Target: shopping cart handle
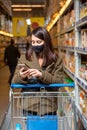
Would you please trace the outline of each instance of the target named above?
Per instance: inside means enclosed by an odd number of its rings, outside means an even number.
[[[58,83],[54,83],[56,84],[11,84],[11,88],[54,88],[67,87],[74,87],[76,85],[74,83],[66,84]]]

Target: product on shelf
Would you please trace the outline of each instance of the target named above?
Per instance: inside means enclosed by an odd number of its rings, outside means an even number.
[[[65,76],[64,81],[64,83],[68,84],[66,83],[70,84],[74,82],[70,77]],[[64,89],[69,92],[73,92],[74,90],[74,88],[71,88],[66,86]]]
[[[81,66],[79,70],[79,76],[85,80],[87,81],[87,63],[85,64],[81,64]]]
[[[87,16],[87,3],[83,3],[85,4],[79,5],[81,6],[80,9],[80,18],[82,18],[86,16]]]
[[[71,15],[70,20],[70,24],[73,26],[75,22],[75,10],[71,10]]]
[[[81,43],[82,47],[87,47],[87,29],[83,29],[82,31],[81,29]]]
[[[82,113],[85,114],[86,114],[85,116],[87,119],[87,95],[83,90],[80,90],[79,97],[80,95],[80,106],[82,109]]]
[[[79,70],[79,76],[84,79],[85,77],[85,66],[86,65],[82,64]]]
[[[4,36],[5,35],[0,35],[0,68],[4,66],[5,65],[4,60],[4,53],[5,49],[8,44],[10,40],[10,37]]]
[[[68,61],[67,60],[67,56],[65,51],[62,52],[63,65],[66,66],[67,66]]]
[[[74,25],[75,21],[75,11],[73,9],[70,11],[62,17],[61,18],[59,21],[58,26],[58,33],[62,31],[62,32],[65,31]],[[61,31],[61,29],[62,29],[62,30]]]
[[[68,66],[67,66],[73,74],[75,71],[75,59],[74,54],[70,54],[68,61]]]
[[[70,47],[75,46],[75,33],[73,31],[70,33],[66,33],[64,36],[64,46],[72,46]]]
[[[73,73],[75,72],[75,58],[73,53],[71,53],[67,54],[66,52],[62,52],[63,61],[63,65],[66,67]]]

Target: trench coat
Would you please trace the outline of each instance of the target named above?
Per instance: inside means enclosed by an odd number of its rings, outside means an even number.
[[[64,77],[63,69],[63,65],[62,60],[58,57],[57,61],[55,62],[53,62],[45,68],[45,70],[39,66],[39,64],[35,53],[33,53],[32,58],[32,60],[30,61],[26,60],[26,59],[25,55],[21,55],[20,60],[19,58],[18,64],[22,64],[22,63],[24,64],[25,63],[31,68],[37,69],[42,72],[42,76],[37,78],[39,79],[38,80],[42,83],[46,84],[57,83],[63,83],[63,75]],[[54,97],[52,100],[52,97],[44,97],[44,100],[42,104],[42,97],[36,98],[38,97],[37,94],[34,98],[34,96],[30,96],[27,98],[23,98],[23,102],[21,105],[21,101],[18,101],[19,106],[24,109],[24,110],[37,112],[38,115],[43,115],[47,113],[54,112],[57,110],[57,98]],[[21,83],[26,84],[30,81],[27,80],[22,80],[20,77],[19,73],[19,69],[18,65],[17,65],[12,81],[12,83],[16,83],[17,84]],[[55,91],[54,89],[50,88],[49,87],[49,91]],[[27,89],[27,91],[31,91],[31,89]],[[48,90],[46,89],[43,91],[47,92]],[[44,109],[43,110],[43,111],[40,110]],[[34,91],[36,91],[35,89]]]

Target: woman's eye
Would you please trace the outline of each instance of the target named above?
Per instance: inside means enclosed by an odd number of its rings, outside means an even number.
[[[34,42],[36,41],[32,41],[32,44],[36,43]]]
[[[43,41],[37,41],[38,45],[39,44]]]
[[[32,41],[32,44],[38,43],[36,44],[41,44],[43,42],[40,40],[36,40],[38,41]]]

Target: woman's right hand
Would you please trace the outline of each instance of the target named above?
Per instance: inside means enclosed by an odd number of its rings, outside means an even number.
[[[29,76],[29,69],[25,70],[24,66],[23,68],[20,69],[19,74],[22,80],[23,79],[24,79]]]

